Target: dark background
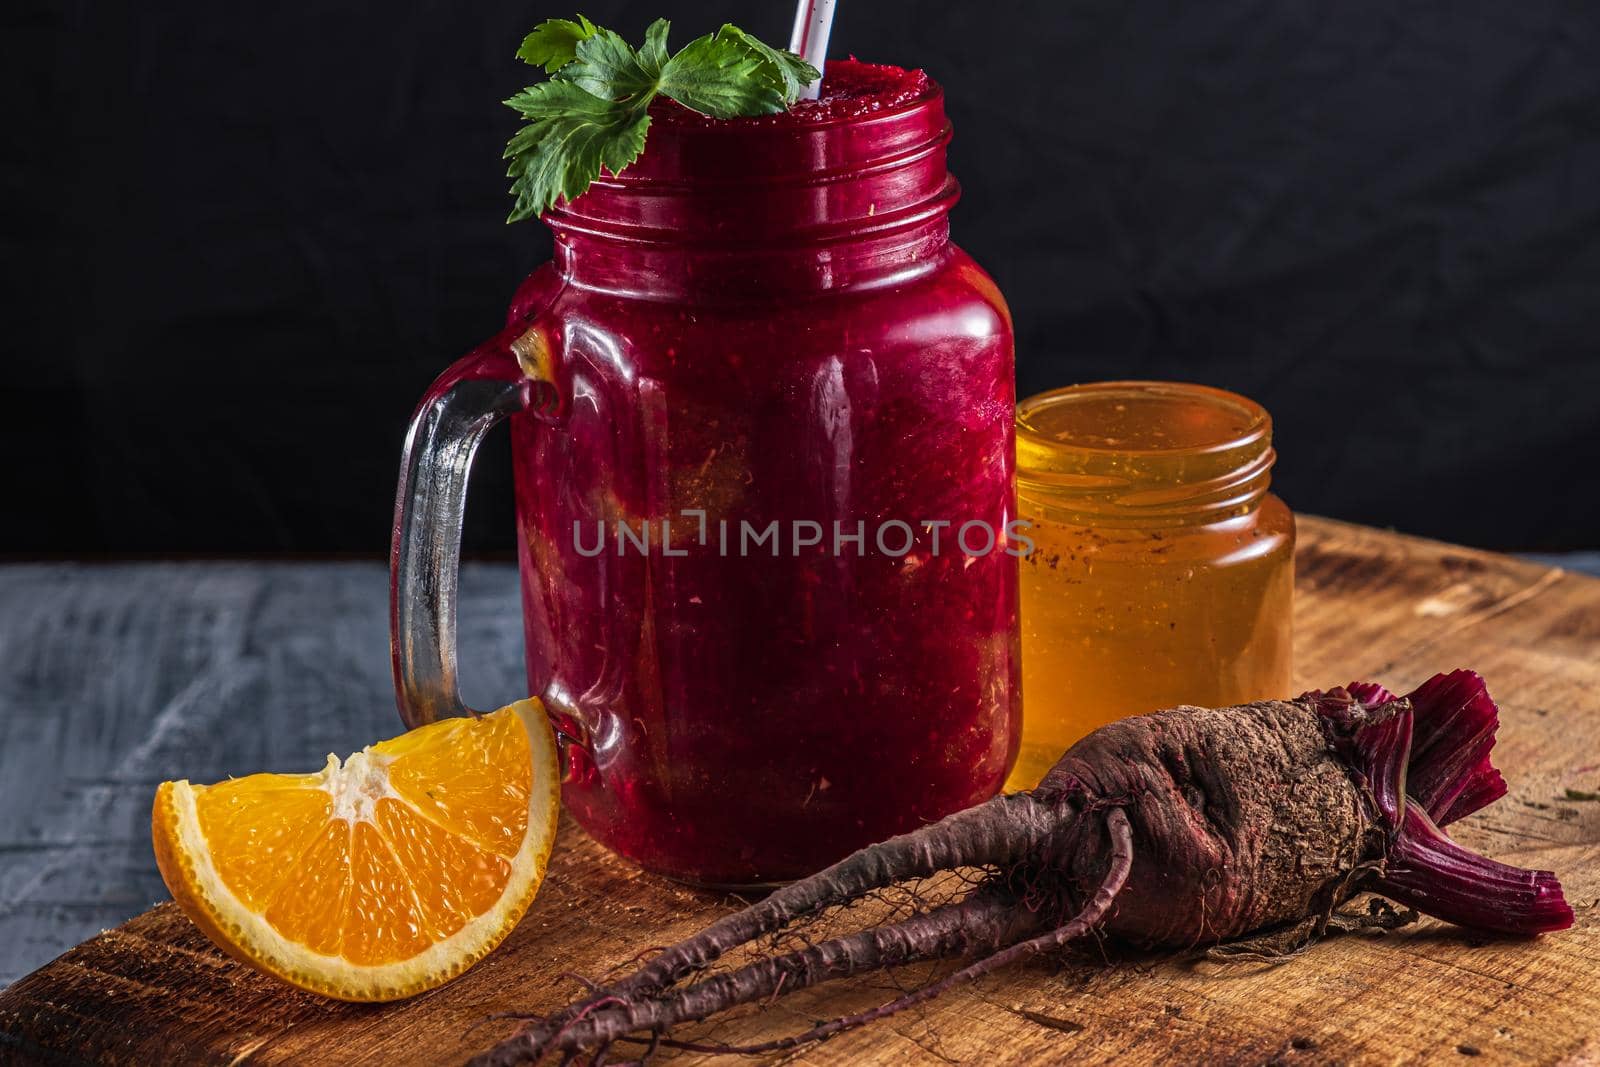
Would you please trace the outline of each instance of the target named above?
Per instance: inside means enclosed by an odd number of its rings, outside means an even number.
[[[1262,400],[1278,417],[1279,490],[1296,508],[1502,549],[1600,547],[1600,6],[1589,0],[1154,3],[1150,0],[996,3],[843,0],[832,53],[925,67],[946,85],[957,133],[951,163],[965,187],[954,236],[996,276],[1016,313],[1020,392],[1102,377],[1187,378],[1231,387]],[[515,283],[549,253],[538,224],[507,225],[500,151],[516,120],[498,101],[533,78],[511,55],[528,27],[567,8],[504,1],[237,5],[181,0],[134,7],[96,0],[8,0],[3,24],[4,354],[0,440],[5,472],[0,551],[25,554],[384,552],[403,424],[431,376],[498,325]],[[793,12],[788,2],[586,2],[584,13],[635,40],[654,15],[672,16],[678,45],[728,19],[783,44]],[[496,552],[512,545],[506,443],[496,437],[479,465],[467,547]]]

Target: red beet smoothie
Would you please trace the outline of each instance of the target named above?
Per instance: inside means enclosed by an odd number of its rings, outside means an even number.
[[[556,234],[556,256],[519,290],[512,319],[532,321],[563,398],[557,414],[512,419],[530,682],[546,694],[568,743],[564,802],[601,842],[648,868],[705,885],[752,885],[798,878],[867,843],[911,829],[996,793],[1015,757],[1019,719],[1015,559],[1002,549],[962,552],[956,529],[974,520],[1000,532],[1013,517],[1013,334],[1004,301],[989,277],[948,239],[947,213],[958,193],[944,166],[949,130],[940,89],[920,72],[848,62],[829,65],[824,98],[779,116],[715,122],[661,102],[641,160],[544,217]],[[908,554],[892,521],[940,521],[938,552],[924,527]],[[780,535],[740,554],[741,521],[759,533],[777,519]],[[647,553],[616,537],[617,521],[651,534]],[[795,521],[819,525],[823,544],[795,547]],[[848,537],[863,523],[866,544],[833,544],[834,524]]]

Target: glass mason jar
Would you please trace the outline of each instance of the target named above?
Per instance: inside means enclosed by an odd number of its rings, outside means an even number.
[[[828,66],[828,97],[779,117],[713,122],[660,102],[641,160],[543,216],[555,233],[555,256],[519,289],[506,330],[448,370],[425,396],[414,422],[397,501],[394,618],[397,691],[408,725],[461,710],[454,679],[453,597],[463,483],[475,443],[499,417],[511,417],[529,685],[543,695],[565,749],[564,803],[591,835],[644,867],[695,883],[728,886],[779,883],[995,794],[1013,762],[1019,721],[1016,563],[1003,534],[1014,514],[1013,363],[1010,315],[992,280],[948,239],[947,214],[959,192],[944,163],[950,133],[940,90],[922,74],[846,62]]]
[[[1268,490],[1274,458],[1269,413],[1250,399],[1217,389],[1181,383],[1108,382],[1059,389],[1023,400],[1017,411],[1019,516],[1033,545],[1022,563],[1023,685],[1025,708],[1021,753],[1007,788],[1031,788],[1073,742],[1108,721],[1183,704],[1217,707],[1290,695],[1294,520],[1288,508]]]

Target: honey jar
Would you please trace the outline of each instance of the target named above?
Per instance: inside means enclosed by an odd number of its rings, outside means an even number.
[[[1108,721],[1182,704],[1217,707],[1290,694],[1294,519],[1286,504],[1268,491],[1274,456],[1269,413],[1248,398],[1202,385],[1162,382],[1106,382],[1067,387],[1033,396],[1018,405],[1018,515],[1026,524],[1021,584],[1023,730],[1020,754],[1007,788],[1030,788],[1073,742]]]

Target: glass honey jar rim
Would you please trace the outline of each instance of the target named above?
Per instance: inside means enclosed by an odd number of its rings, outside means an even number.
[[[1272,418],[1261,404],[1233,392],[1195,383],[1162,381],[1105,381],[1067,386],[1028,397],[1018,404],[1016,419],[1018,494],[1074,520],[1103,525],[1173,525],[1213,522],[1251,512],[1266,495],[1276,455],[1272,445]]]

